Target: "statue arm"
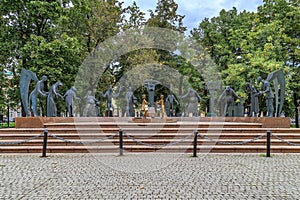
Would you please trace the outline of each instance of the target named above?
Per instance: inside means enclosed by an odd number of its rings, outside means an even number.
[[[170,98],[169,94],[166,99],[166,101],[170,101],[169,96]]]
[[[79,100],[80,102],[81,98],[77,97],[76,93],[74,91],[73,94],[73,99]]]
[[[57,90],[57,86],[55,85],[53,89],[53,91],[55,95],[60,97],[63,98],[64,98]]]
[[[195,91],[196,97],[198,98],[198,102],[199,101],[202,99],[199,94]]]
[[[221,100],[225,95],[225,89],[220,96],[217,101],[219,103]]]
[[[104,98],[108,97],[107,96],[108,91],[104,92],[106,93],[100,92],[100,95]]]
[[[262,94],[266,93],[270,91],[270,84],[265,85],[267,86],[265,90],[260,91],[259,93]]]
[[[179,103],[175,96],[173,95],[172,95],[174,100],[178,106]]]
[[[187,97],[188,97],[189,93],[187,93],[179,98],[183,99]]]
[[[101,102],[99,100],[94,97],[93,96],[93,100],[96,102]]]
[[[240,97],[236,94],[234,90],[232,90],[234,98],[242,100],[241,99],[241,97]]]
[[[46,92],[42,90],[42,85],[41,87],[42,82],[39,82],[37,86],[37,92],[41,94],[43,96],[47,96],[48,92]]]
[[[68,95],[68,91],[63,95],[63,99],[64,98]]]

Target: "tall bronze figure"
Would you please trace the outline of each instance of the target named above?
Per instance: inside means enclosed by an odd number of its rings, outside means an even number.
[[[63,99],[63,97],[60,93],[59,95],[58,87],[62,86],[63,84],[60,82],[56,82],[56,83],[52,85],[49,91],[49,93],[47,97],[47,117],[56,117],[57,115],[57,109],[55,101],[55,98],[60,97]]]
[[[229,106],[233,106],[235,101],[235,99],[240,99],[241,102],[241,99],[230,86],[226,86],[225,90],[223,92],[219,98],[218,101],[218,105],[221,100],[221,99],[225,98],[225,105],[224,110],[222,115],[224,116],[228,116],[228,110]]]
[[[38,115],[37,107],[38,97],[40,95],[44,96],[44,97],[48,95],[48,92],[45,92],[44,89],[44,84],[47,80],[47,76],[43,76],[42,79],[37,82],[35,87],[33,91],[30,94],[29,99],[29,103],[31,110],[33,113],[34,117],[37,117]]]
[[[265,94],[266,94],[266,104],[268,113],[267,114],[268,117],[273,117],[274,115],[274,93],[273,93],[271,85],[271,81],[273,81],[274,85],[275,93],[275,117],[279,117],[281,115],[284,102],[286,86],[285,83],[285,79],[283,69],[279,69],[279,70],[273,72],[268,75],[267,79],[263,81],[261,77],[258,77],[258,82],[262,82],[262,85],[261,90],[259,93],[260,95]],[[278,107],[278,103],[280,97],[280,101],[279,110]],[[279,84],[280,86],[280,94],[279,91]]]
[[[249,116],[252,117],[257,117],[259,113],[259,107],[258,94],[259,94],[255,87],[248,82],[246,84],[246,89],[248,94],[250,94],[250,107]]]
[[[137,99],[134,95],[132,90],[130,86],[127,91],[125,96],[126,100],[126,116],[129,117],[127,116],[133,117],[135,116],[134,105],[136,103]]]
[[[175,107],[174,105],[174,101],[178,106],[179,104],[179,103],[174,95],[170,92],[166,99],[166,104],[168,104],[167,114],[169,117],[174,116]]]
[[[29,97],[28,96],[29,92],[29,88],[31,80],[38,82],[39,81],[36,75],[36,74],[29,70],[22,68],[20,80],[20,87],[21,99],[24,111],[27,117],[31,116],[30,115]]]
[[[85,103],[85,107],[83,111],[83,116],[86,117],[93,117],[100,116],[100,105],[99,107],[100,101],[95,98],[92,94],[92,91],[88,91],[85,97],[84,96]]]
[[[187,109],[187,114],[190,115],[188,114],[192,113],[192,116],[197,117],[198,117],[199,113],[198,110],[198,104],[201,99],[200,95],[194,90],[191,88],[189,88],[187,93],[179,98],[182,98],[180,99],[188,98],[189,100],[188,106]]]
[[[76,96],[76,91],[77,91],[75,87],[73,85],[64,95],[63,97],[65,98],[66,112],[66,116],[69,117],[74,117],[74,101],[76,100],[80,100],[80,98]]]
[[[119,87],[119,90],[117,94],[113,94],[112,86],[110,85],[108,89],[104,94],[102,93],[101,92],[102,96],[102,97],[106,98],[107,114],[108,117],[112,117],[110,116],[110,112],[114,113],[114,107],[112,103],[112,98],[117,98],[120,94],[122,87]]]

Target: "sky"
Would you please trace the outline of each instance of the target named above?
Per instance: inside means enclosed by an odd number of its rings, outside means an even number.
[[[178,14],[185,15],[184,24],[190,30],[193,28],[198,27],[199,24],[205,17],[210,18],[217,16],[222,9],[229,10],[233,7],[236,7],[240,11],[246,10],[256,12],[258,6],[263,4],[263,0],[174,0],[178,5]],[[155,10],[156,6],[157,0],[135,0],[140,9],[147,14],[149,10]],[[124,0],[124,6],[128,6],[133,4],[134,0]]]

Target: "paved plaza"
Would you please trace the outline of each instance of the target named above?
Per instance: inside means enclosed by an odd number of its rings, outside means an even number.
[[[0,155],[0,199],[300,199],[300,155],[294,154],[279,154],[267,159],[258,154],[199,154],[199,158],[194,158],[189,154],[134,154],[125,152],[124,156],[120,157],[113,154],[63,154],[51,154],[46,158],[42,158],[38,155]]]

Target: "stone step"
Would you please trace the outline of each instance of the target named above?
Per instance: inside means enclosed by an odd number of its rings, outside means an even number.
[[[201,133],[210,132],[208,133],[215,132],[220,132],[224,133],[228,132],[233,133],[265,133],[268,129],[273,133],[291,133],[296,134],[296,133],[300,134],[300,129],[292,128],[276,128],[272,129],[262,128],[242,128],[238,127],[234,128],[220,128],[212,127],[210,128],[197,128],[198,132]],[[162,127],[164,128],[132,127],[121,128],[125,133],[134,133],[138,132],[149,133],[153,132],[156,133],[158,132],[163,133],[193,133],[196,128],[179,127],[175,128],[168,128]],[[63,128],[48,128],[49,133],[102,133],[106,133],[119,132],[120,128],[119,127],[97,128]],[[44,132],[44,129],[40,128],[33,129],[35,128],[27,129],[21,128],[17,129],[12,128],[8,129],[0,129],[0,134],[25,134],[32,133],[39,134]]]
[[[20,128],[0,129],[0,149],[0,153],[41,153],[43,144],[43,138],[44,126],[49,130],[47,153],[85,153],[89,152],[102,153],[118,153],[119,139],[118,134],[121,128],[123,132],[123,145],[125,151],[136,152],[164,152],[181,153],[193,151],[193,137],[195,129],[198,131],[198,143],[199,152],[234,153],[264,153],[266,150],[266,136],[258,140],[241,145],[236,144],[231,142],[245,142],[252,139],[266,134],[267,130],[264,120],[268,120],[269,124],[273,123],[272,119],[250,119],[255,121],[249,123],[247,118],[231,119],[233,121],[227,122],[198,121],[193,118],[183,121],[174,120],[166,123],[138,123],[126,121],[112,121],[119,118],[109,119],[101,119],[101,122],[91,122],[89,118],[78,119],[83,120],[76,123],[71,119],[57,118],[28,118],[18,121],[29,123],[34,119],[36,124],[40,120],[38,128],[21,128],[25,124],[19,123]],[[300,129],[280,128],[270,128],[271,133],[287,141],[300,144]],[[292,146],[272,137],[271,140],[271,148],[273,152],[290,153],[300,153],[300,146]],[[209,138],[223,142],[228,142],[232,144],[217,144],[213,141],[209,141]],[[29,142],[21,144],[12,144],[24,140]],[[27,140],[36,136],[40,136],[32,141]],[[87,144],[81,144],[82,140],[84,142],[94,142]],[[1,145],[5,142],[10,142],[10,145]],[[104,142],[103,141],[95,143],[96,140],[108,140]],[[246,122],[235,122],[235,120],[243,120]],[[65,139],[62,141],[52,135]],[[66,140],[70,140],[75,143],[66,142]],[[147,145],[141,145],[141,143],[147,143]],[[281,122],[274,118],[277,123]]]
[[[232,128],[236,127],[245,128],[251,128],[251,127],[255,128],[259,128],[263,125],[260,123],[248,123],[226,122],[188,122],[166,123],[139,123],[117,122],[79,122],[77,123],[46,123],[45,122],[44,127],[50,128],[69,127],[69,128],[82,127],[96,128],[101,127],[103,128],[112,127],[154,127],[152,128],[159,127],[166,127],[164,128],[173,127],[204,127],[202,128],[209,127],[223,127]]]
[[[251,133],[247,133],[215,132],[208,132],[210,133],[204,132],[205,133],[198,132],[198,138],[204,137],[226,139],[241,139],[239,140],[251,139],[259,136],[265,134],[265,132],[258,133],[258,132]],[[126,132],[126,135],[124,133],[124,137],[127,135],[131,136],[137,139],[143,139],[147,138],[156,139],[164,139],[168,140],[173,139],[181,139],[189,136],[192,138],[194,134],[189,132],[185,133],[181,132],[176,134],[172,133],[154,133],[152,134],[140,132],[141,133],[134,133]],[[54,133],[48,132],[50,134],[67,139],[90,139],[94,140],[108,137],[114,135],[114,138],[118,138],[118,132],[108,133]],[[0,141],[7,140],[24,140],[40,135],[42,136],[44,134],[39,133],[17,134],[19,133],[5,134],[0,133]],[[300,139],[300,134],[296,133],[272,133],[275,135],[284,139]]]

